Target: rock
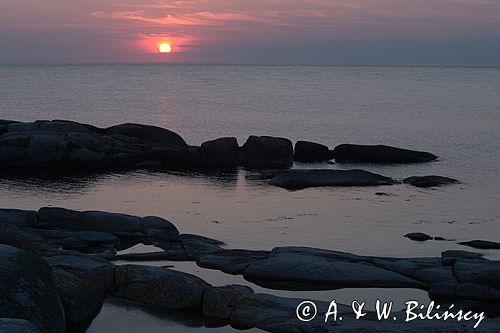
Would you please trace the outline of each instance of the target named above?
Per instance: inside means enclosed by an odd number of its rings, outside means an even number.
[[[327,146],[320,144],[312,142],[304,141],[298,141],[295,146],[294,155],[294,160],[300,162],[304,162],[327,161],[333,159],[333,152],[329,150]]]
[[[34,253],[38,253],[42,249],[44,249],[44,245],[37,243],[31,238],[21,231],[23,229],[12,224],[0,224],[0,244],[4,244],[9,245]]]
[[[103,136],[96,133],[69,132],[66,137],[68,144],[72,144],[81,147],[86,148],[91,151],[97,152],[106,150],[104,146],[107,144],[111,145],[110,139],[106,140]]]
[[[104,248],[112,248],[120,244],[120,242],[118,238],[112,234],[107,232],[83,231],[51,230],[24,228],[23,233],[29,236],[30,240],[38,244],[43,244],[49,247],[60,249],[66,249],[77,250],[82,252],[91,251]]]
[[[142,233],[142,227],[141,218],[134,216],[123,214],[95,211],[75,211],[62,208],[49,207],[45,207],[40,209],[38,213],[39,221],[38,227],[49,228],[59,228],[77,231],[93,231],[106,232],[120,235],[124,235],[138,233]]]
[[[267,136],[250,136],[245,143],[242,148],[244,152],[244,158],[243,162],[245,167],[250,168],[262,169],[283,168],[289,168],[293,163],[293,147],[291,141],[287,139]]]
[[[58,136],[49,135],[43,134],[33,134],[26,149],[26,157],[27,163],[31,165],[48,164],[54,164],[62,160],[65,154],[67,144],[64,138],[64,135]]]
[[[114,294],[115,296],[125,298],[130,300],[163,308],[179,310],[182,309],[201,309],[203,294],[210,287],[207,283],[195,276],[185,273],[172,270],[167,268],[130,265],[123,265],[115,267],[115,279],[117,290]]]
[[[223,326],[229,324],[231,315],[234,309],[233,306],[238,303],[238,299],[239,297],[253,293],[253,290],[249,287],[237,285],[228,285],[230,286],[218,287],[212,287],[206,290],[203,297],[203,316],[205,323],[209,322],[210,326]]]
[[[340,288],[379,288],[390,287],[413,288],[427,288],[425,283],[390,270],[382,269],[372,264],[364,262],[351,262],[331,257],[326,257],[323,251],[315,252],[313,248],[307,253],[297,253],[292,249],[283,248],[279,251],[273,250],[267,259],[252,262],[245,269],[243,275],[246,280],[266,288],[290,290],[324,290]]]
[[[226,137],[210,141],[204,142],[201,146],[199,151],[200,157],[200,162],[203,166],[210,167],[235,167],[238,165],[240,156],[240,148],[237,142],[237,139],[233,137]]]
[[[93,284],[61,269],[54,269],[53,274],[57,292],[62,302],[64,308],[66,323],[71,325],[82,324],[91,320],[99,312],[104,300],[104,289],[99,285]]]
[[[380,163],[384,164],[403,163],[413,163],[428,162],[437,159],[437,156],[427,152],[422,152],[382,145],[366,145],[342,144],[334,148],[334,157],[336,162],[351,163]]]
[[[31,227],[37,223],[37,212],[28,210],[10,209],[0,209],[0,224],[12,224],[21,227]]]
[[[232,274],[243,274],[244,270],[248,267],[248,265],[256,261],[266,259],[270,253],[266,251],[235,250],[225,250],[212,254],[204,255],[197,258],[197,264],[201,267],[220,270],[225,273]]]
[[[409,233],[403,236],[405,237],[415,241],[425,241],[433,239],[433,237],[428,235],[424,233],[417,232],[415,233]]]
[[[6,245],[0,245],[0,261],[2,265],[0,272],[0,317],[25,319],[28,320],[42,332],[65,332],[65,327],[64,312],[53,281],[51,269],[42,259],[28,252]]]
[[[142,229],[143,232],[147,237],[152,238],[173,241],[177,240],[179,233],[178,229],[169,221],[157,216],[148,216],[141,219]]]
[[[391,178],[383,176],[366,171],[357,169],[353,170],[303,169],[294,169],[279,174],[271,179],[269,184],[288,189],[301,189],[309,187],[334,186],[368,186],[391,185],[395,182]]]
[[[473,241],[459,242],[458,244],[467,246],[479,249],[500,249],[500,243],[490,241],[478,240],[471,240]]]
[[[117,134],[152,142],[159,143],[167,145],[180,146],[187,146],[186,142],[177,134],[169,130],[155,126],[136,124],[128,123],[123,124],[110,127],[104,130],[107,135]]]
[[[179,235],[179,241],[186,254],[190,260],[195,260],[201,256],[220,252],[223,249],[218,245],[222,245],[223,243],[219,241],[195,235],[185,234]]]
[[[114,271],[113,266],[106,260],[96,255],[89,255],[81,254],[77,252],[74,252],[70,254],[64,254],[49,256],[43,258],[54,270],[59,269],[63,270],[76,276],[81,280],[90,285],[95,289],[101,289],[107,291],[113,291],[115,287],[114,278]]]
[[[417,176],[409,177],[403,180],[403,183],[413,185],[413,186],[425,188],[438,186],[448,184],[455,184],[460,182],[458,180],[446,177],[438,176],[434,176],[430,175],[432,176]]]
[[[0,163],[4,164],[3,165],[3,166],[7,166],[19,164],[23,164],[25,159],[26,149],[21,147],[4,146],[0,146]]]
[[[38,329],[32,324],[27,320],[23,319],[5,318],[0,318],[0,333],[40,333],[40,330]]]
[[[0,136],[0,146],[22,147],[26,147],[30,141],[30,137],[29,133],[21,132],[9,132]]]
[[[457,278],[460,283],[472,283],[493,288],[500,292],[500,261],[479,260],[461,259],[457,259],[454,265],[454,272]]]

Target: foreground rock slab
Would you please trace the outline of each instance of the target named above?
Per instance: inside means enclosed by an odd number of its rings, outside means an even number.
[[[38,257],[28,252],[6,245],[0,245],[0,261],[1,265],[0,274],[0,318],[12,318],[25,319],[31,322],[40,332],[55,333],[64,332],[65,328],[65,324],[64,311],[53,280],[51,270],[45,261]]]
[[[416,163],[429,162],[437,159],[437,156],[430,153],[399,148],[383,145],[365,145],[343,144],[334,148],[334,158],[336,162],[347,163],[377,163],[386,164],[409,163]]]
[[[395,183],[391,178],[376,174],[367,171],[356,169],[352,170],[302,169],[295,169],[279,173],[270,180],[268,184],[288,189],[301,189],[309,187],[336,186],[368,186],[391,185]]]

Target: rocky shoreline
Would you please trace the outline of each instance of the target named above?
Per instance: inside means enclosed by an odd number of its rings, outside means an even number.
[[[487,307],[498,310],[500,302],[500,266],[498,261],[487,260],[477,253],[462,251],[445,251],[440,258],[396,258],[361,256],[336,251],[299,247],[281,247],[268,251],[254,251],[239,249],[225,249],[222,242],[201,236],[181,234],[170,221],[155,216],[143,217],[96,211],[81,212],[60,208],[47,207],[36,211],[0,209],[0,245],[0,255],[3,265],[0,276],[0,330],[9,331],[12,326],[23,332],[64,332],[68,326],[81,324],[91,320],[99,310],[106,294],[161,308],[200,311],[208,325],[229,325],[241,329],[256,327],[269,332],[359,332],[368,327],[382,332],[443,332],[464,332],[464,324],[438,321],[415,322],[404,326],[388,321],[376,321],[372,315],[356,321],[343,305],[340,311],[345,313],[345,319],[340,325],[324,322],[319,318],[309,322],[301,322],[296,318],[295,309],[301,300],[254,293],[248,286],[213,286],[196,276],[163,267],[112,264],[114,260],[141,261],[155,260],[194,261],[200,266],[242,276],[249,282],[272,289],[299,290],[327,290],[343,288],[396,287],[415,288],[427,291],[431,299],[458,304],[466,308]],[[129,248],[139,243],[155,245],[160,251],[152,253],[117,255],[117,251]],[[497,332],[500,324],[499,314],[495,311],[475,332]],[[327,308],[327,303],[318,301],[318,306]]]

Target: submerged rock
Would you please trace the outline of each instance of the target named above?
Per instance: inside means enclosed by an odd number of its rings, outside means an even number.
[[[480,240],[471,240],[473,241],[459,242],[458,244],[467,246],[480,249],[500,249],[500,243],[496,242]]]
[[[429,176],[417,176],[409,177],[403,180],[403,183],[412,185],[418,187],[426,188],[449,184],[455,184],[460,182],[456,179],[440,176],[431,175]]]
[[[403,236],[405,237],[415,241],[425,241],[433,239],[433,237],[424,233],[417,232],[415,233],[409,233]]]
[[[301,189],[309,187],[334,186],[368,186],[391,185],[395,182],[391,178],[376,174],[366,171],[357,169],[353,170],[335,170],[303,169],[295,169],[280,173],[269,181],[269,184],[289,189]]]
[[[293,163],[293,148],[292,143],[290,140],[283,138],[279,138],[267,136],[250,136],[245,143],[242,148],[244,152],[244,159],[243,163],[245,167],[250,168],[262,169],[285,168],[289,168]]]
[[[430,153],[405,149],[382,145],[365,145],[343,144],[334,148],[334,157],[336,162],[353,163],[379,163],[384,164],[407,163],[417,163],[433,161],[438,157]]]
[[[312,142],[304,141],[297,141],[294,152],[294,160],[300,162],[304,162],[327,161],[333,159],[333,153],[327,146],[320,144]]]
[[[25,319],[29,321],[42,332],[52,333],[65,332],[65,324],[64,311],[57,293],[52,277],[52,273],[50,268],[44,260],[28,252],[6,245],[0,245],[0,261],[2,265],[0,272],[0,317]]]

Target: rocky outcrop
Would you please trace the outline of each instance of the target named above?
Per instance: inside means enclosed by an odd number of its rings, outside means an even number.
[[[418,187],[424,188],[433,187],[449,184],[456,184],[460,182],[456,179],[440,176],[429,175],[431,176],[417,176],[409,177],[403,180],[403,183],[412,185]]]
[[[312,142],[304,141],[298,141],[295,145],[294,154],[294,160],[300,162],[308,162],[327,161],[333,159],[333,151],[329,150],[327,146],[320,144]]]
[[[64,332],[65,326],[64,311],[57,293],[55,285],[52,278],[52,271],[45,261],[30,253],[7,245],[0,245],[0,261],[2,265],[0,272],[0,318],[15,318],[29,320],[40,332]]]
[[[32,240],[33,251],[40,256],[5,245],[0,245],[0,327],[19,327],[42,332],[62,332],[65,326],[85,323],[92,319],[101,306],[105,294],[123,298],[156,307],[179,310],[195,310],[202,313],[207,325],[230,325],[239,329],[256,328],[271,332],[352,332],[361,332],[368,327],[383,332],[401,332],[401,325],[390,321],[377,321],[372,313],[356,321],[351,310],[339,303],[339,309],[344,319],[341,326],[323,322],[324,317],[307,323],[296,320],[296,307],[302,300],[255,293],[248,287],[235,285],[215,287],[195,276],[163,267],[116,265],[108,260],[116,258],[130,260],[172,260],[195,261],[199,266],[242,276],[249,281],[266,288],[289,290],[326,290],[344,288],[415,288],[428,291],[431,298],[440,302],[451,302],[468,306],[494,308],[500,303],[499,262],[486,259],[477,253],[462,251],[446,251],[438,258],[400,258],[361,256],[342,252],[304,247],[279,247],[269,251],[258,251],[225,249],[220,241],[196,235],[177,234],[177,229],[167,221],[158,217],[138,217],[100,212],[81,212],[59,209],[43,209],[26,214],[35,214],[36,223],[23,226],[22,210],[0,216],[10,216],[13,221],[3,220],[0,227],[8,231],[0,242],[13,236],[19,244]],[[415,322],[404,325],[408,332],[463,332],[465,323],[435,321]],[[139,240],[165,250],[151,253],[115,256],[102,255],[107,250],[123,249],[135,245]],[[490,318],[475,331],[493,333],[500,323],[498,318]],[[328,303],[315,301],[319,309],[326,311]],[[69,239],[76,244],[70,249],[60,245],[70,243]],[[13,322],[10,318],[25,319],[30,322]],[[171,236],[163,237],[164,232]]]
[[[195,276],[189,274],[168,269],[168,268],[131,265],[124,265],[115,267],[115,286],[117,289],[114,295],[120,297],[146,304],[168,309],[173,309],[177,310],[186,309],[197,309],[201,308],[204,291],[210,286],[207,283]]]
[[[429,162],[437,159],[437,156],[430,153],[405,149],[382,145],[365,145],[343,144],[334,148],[334,158],[336,162],[349,163],[378,163],[385,164],[408,163],[414,163]]]
[[[293,148],[292,143],[290,140],[283,138],[279,138],[267,136],[250,136],[245,143],[242,148],[244,155],[243,163],[246,168],[257,169],[271,169],[275,168],[277,169],[290,167],[293,163]]]
[[[270,180],[268,184],[289,189],[301,189],[309,187],[334,186],[367,186],[390,185],[394,184],[394,181],[390,178],[359,169],[351,170],[305,169],[294,169],[279,173]]]

